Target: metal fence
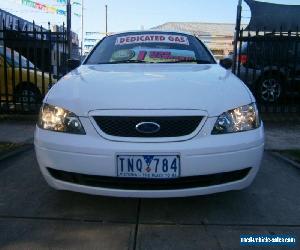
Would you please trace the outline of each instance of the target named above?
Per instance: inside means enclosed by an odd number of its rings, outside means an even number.
[[[242,29],[239,33],[238,40],[237,54],[234,60],[233,72],[246,83],[255,95],[260,108],[261,112],[272,113],[300,113],[300,35],[298,31],[292,32],[275,31],[271,32],[261,31],[258,30],[254,32],[246,31]]]
[[[67,73],[67,64],[68,52],[67,33],[64,25],[58,33],[33,24],[30,29],[26,26],[22,28],[18,25],[8,28],[3,24],[0,33],[0,113],[37,113],[42,100],[46,93],[57,80]],[[300,35],[298,31],[291,32],[275,31],[271,32],[261,31],[246,31],[242,29],[237,37],[237,54],[234,58],[233,72],[247,84],[256,97],[261,111],[268,113],[300,113]]]
[[[0,31],[0,113],[36,113],[40,106],[42,99],[53,84],[67,72],[66,62],[68,57],[67,44],[67,37],[64,25],[59,32],[53,32],[40,26],[33,25],[30,29],[26,26],[21,28],[19,24],[15,27],[6,28],[4,22]]]

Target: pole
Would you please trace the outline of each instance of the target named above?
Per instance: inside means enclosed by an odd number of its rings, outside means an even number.
[[[235,32],[234,48],[234,52],[233,57],[234,55],[233,62],[234,62],[232,71],[233,71],[234,74],[236,70],[237,58],[237,49],[238,43],[240,32],[241,21],[242,5],[242,0],[238,0],[237,13],[236,23]]]
[[[81,5],[82,3],[81,16],[81,26],[82,30],[81,31],[81,58],[83,58],[83,49],[84,33],[84,0],[82,0]]]
[[[68,52],[68,59],[71,59],[72,47],[72,42],[71,25],[71,19],[72,15],[71,10],[71,4],[70,0],[67,0],[67,7],[66,5],[67,13],[67,36]]]
[[[108,6],[106,5],[105,4],[106,14],[106,37],[108,34],[108,15],[107,10]]]

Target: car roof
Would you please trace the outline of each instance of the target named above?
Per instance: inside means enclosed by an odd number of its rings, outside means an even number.
[[[196,36],[192,33],[183,31],[173,30],[163,30],[153,29],[150,29],[146,30],[132,30],[120,32],[112,33],[107,36],[119,35],[129,33],[145,33],[145,34],[149,32],[153,32],[170,33],[176,33],[186,35]]]

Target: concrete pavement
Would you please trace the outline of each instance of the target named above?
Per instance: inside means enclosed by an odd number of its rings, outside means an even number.
[[[275,150],[300,149],[300,123],[286,122],[277,122],[275,123],[266,123],[265,126],[266,138],[266,142],[265,149],[268,150]]]
[[[0,142],[24,143],[28,143],[33,142],[33,137],[35,126],[35,121],[12,121],[6,120],[8,121],[0,121]]]
[[[240,249],[239,242],[239,237],[241,233],[291,234],[300,239],[300,171],[267,153],[264,158],[262,168],[252,186],[245,190],[217,194],[208,196],[174,199],[127,199],[93,196],[67,192],[60,192],[50,189],[40,175],[33,151],[32,150],[0,163],[0,249],[60,249],[64,248],[73,249]]]

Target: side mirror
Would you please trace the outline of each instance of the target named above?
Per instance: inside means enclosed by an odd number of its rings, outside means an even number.
[[[67,65],[68,71],[74,70],[75,69],[81,65],[81,64],[80,60],[74,59],[68,59],[67,61]]]
[[[220,65],[226,69],[227,69],[227,70],[231,68],[233,64],[233,60],[229,58],[225,58],[220,60]]]

